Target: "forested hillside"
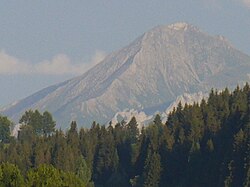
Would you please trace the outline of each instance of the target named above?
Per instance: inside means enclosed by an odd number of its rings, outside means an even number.
[[[50,113],[46,112],[42,114],[37,111],[27,111],[20,120],[23,124],[17,138],[10,137],[9,129],[12,123],[5,117],[0,117],[0,162],[0,186],[90,186],[105,187],[118,186],[122,187],[137,186],[153,187],[162,186],[188,186],[192,187],[199,186],[242,186],[246,187],[250,186],[250,88],[247,83],[242,89],[238,87],[232,92],[227,89],[221,92],[212,89],[208,101],[203,100],[200,104],[187,105],[183,106],[179,104],[169,115],[167,122],[163,124],[159,115],[156,116],[153,122],[139,131],[135,117],[129,122],[123,122],[106,127],[93,122],[92,127],[88,129],[77,129],[77,122],[72,122],[68,131],[55,130],[55,123]]]

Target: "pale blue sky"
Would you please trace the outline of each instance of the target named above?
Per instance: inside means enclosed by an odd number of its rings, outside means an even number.
[[[27,96],[42,88],[80,74],[104,57],[105,55],[126,45],[137,37],[153,27],[160,25],[165,25],[180,21],[184,21],[199,27],[203,30],[211,34],[226,36],[232,42],[234,46],[246,53],[250,55],[250,0],[136,0],[128,0],[124,1],[110,0],[55,0],[51,1],[17,0],[1,0],[0,5],[0,82],[1,89],[0,96],[0,106],[4,105]]]

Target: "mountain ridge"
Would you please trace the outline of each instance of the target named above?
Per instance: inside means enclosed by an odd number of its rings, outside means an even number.
[[[218,36],[211,36],[192,25],[185,23],[178,23],[170,25],[156,27],[142,35],[125,47],[110,54],[101,62],[91,69],[82,75],[64,82],[44,89],[21,101],[15,105],[5,109],[3,113],[17,120],[21,113],[28,109],[50,110],[58,122],[58,126],[63,128],[73,120],[78,121],[80,126],[89,126],[93,120],[103,123],[111,119],[114,114],[127,108],[138,110],[145,110],[148,108],[153,108],[164,103],[169,103],[175,100],[177,96],[182,95],[184,92],[192,94],[200,91],[207,92],[212,87],[219,88],[227,86],[230,87],[249,80],[250,64],[250,57],[235,49],[224,37]]]

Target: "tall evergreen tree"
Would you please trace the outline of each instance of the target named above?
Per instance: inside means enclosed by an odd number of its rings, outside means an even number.
[[[0,116],[0,141],[5,142],[7,142],[9,140],[10,136],[10,131],[11,121],[6,117]]]
[[[158,153],[149,151],[146,161],[145,166],[143,174],[143,185],[144,187],[148,187],[159,186],[159,184],[161,176],[161,168],[160,155]]]

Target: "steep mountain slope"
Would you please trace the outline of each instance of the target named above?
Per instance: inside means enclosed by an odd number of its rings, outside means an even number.
[[[119,121],[120,123],[123,119],[125,122],[129,122],[132,118],[132,117],[136,117],[136,120],[139,126],[140,127],[144,125],[146,125],[153,122],[156,115],[156,114],[160,114],[161,118],[162,116],[162,121],[164,124],[167,120],[168,114],[174,110],[174,108],[178,108],[177,107],[180,102],[184,107],[186,103],[187,104],[192,105],[195,101],[195,103],[199,103],[203,100],[201,99],[207,100],[209,94],[204,94],[201,92],[197,92],[199,93],[187,94],[189,93],[184,93],[184,94],[177,97],[175,101],[168,105],[164,108],[158,107],[154,110],[148,111],[146,108],[146,111],[140,110],[142,111],[138,111],[134,109],[126,109],[122,111],[116,113],[113,117],[111,121],[114,127]]]
[[[178,23],[167,26],[159,26],[147,32],[126,47],[107,56],[103,61],[81,76],[75,78],[45,89],[4,109],[2,112],[14,119],[18,119],[25,110],[30,109],[48,110],[53,113],[59,127],[65,128],[69,124],[71,120],[77,120],[79,125],[85,126],[89,126],[93,120],[104,123],[110,120],[116,112],[122,111],[126,108],[140,110],[145,110],[167,105],[176,99],[176,97],[184,93],[194,93],[200,91],[206,92],[212,87],[218,88],[227,86],[230,87],[243,82],[249,81],[250,63],[250,57],[235,49],[225,38],[218,36],[211,36],[201,31],[197,28],[191,25],[184,23]]]

